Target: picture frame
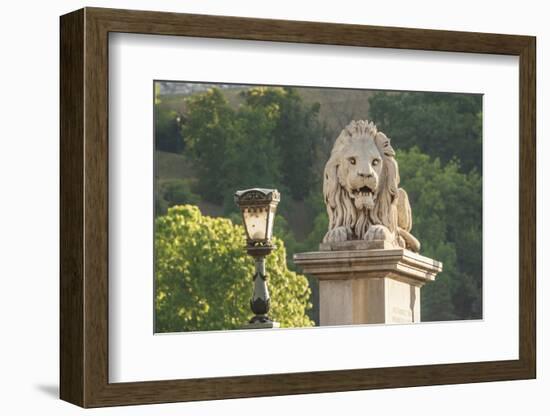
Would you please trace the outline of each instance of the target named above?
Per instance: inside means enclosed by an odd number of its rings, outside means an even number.
[[[60,399],[84,407],[94,407],[328,392],[526,379],[536,378],[536,62],[536,38],[529,36],[509,35],[277,20],[94,8],[85,8],[60,17],[60,139],[61,143],[60,168]],[[506,55],[519,57],[519,217],[519,359],[509,360],[305,372],[114,383],[109,382],[109,213],[108,208],[109,182],[108,127],[109,63],[108,36],[114,32],[122,33],[283,42],[310,44]]]

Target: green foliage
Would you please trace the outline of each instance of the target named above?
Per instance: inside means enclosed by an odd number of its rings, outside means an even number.
[[[184,147],[184,143],[180,128],[180,117],[176,112],[172,111],[168,112],[164,111],[159,111],[156,121],[156,136],[157,149],[163,151],[175,153],[180,153]]]
[[[186,101],[187,105],[186,121],[183,128],[186,144],[196,160],[199,168],[199,188],[203,197],[210,202],[224,205],[224,211],[228,214],[235,209],[232,200],[232,193],[235,187],[244,188],[257,186],[278,188],[296,199],[304,199],[319,176],[315,171],[315,161],[324,140],[324,128],[318,120],[319,104],[305,105],[297,92],[291,88],[253,88],[241,93],[246,102],[236,109],[232,108],[220,90],[215,88],[204,93],[189,97]],[[281,212],[286,210],[283,202]]]
[[[274,119],[277,113],[274,109],[243,106],[237,112],[234,121],[234,128],[236,133],[225,152],[225,160],[222,166],[223,176],[220,180],[225,190],[224,209],[226,213],[237,209],[233,200],[233,194],[235,190],[256,187],[260,183],[262,187],[271,188],[281,188],[279,160],[276,156],[277,152],[272,136],[274,125]]]
[[[308,218],[312,219],[311,226],[310,224],[311,230],[304,241],[301,242],[298,246],[298,251],[317,251],[322,240],[328,229],[328,217],[321,186],[316,186],[309,194],[305,201],[306,210]]]
[[[283,215],[277,215],[274,222],[273,231],[274,236],[284,242],[286,250],[287,258],[286,257],[287,263],[292,270],[294,270],[294,265],[292,261],[292,255],[297,252],[297,242],[292,229]]]
[[[203,197],[208,201],[224,205],[226,213],[234,211],[233,194],[237,187],[242,188],[253,187],[259,184],[264,187],[276,187],[280,183],[277,153],[271,136],[277,111],[274,107],[258,108],[244,106],[235,111],[229,105],[220,90],[214,88],[203,94],[190,97],[187,101],[188,109],[187,119],[183,129],[189,148],[198,162],[199,172],[199,188]]]
[[[316,153],[322,145],[323,138],[326,134],[318,118],[320,107],[320,103],[314,103],[309,106],[305,105],[301,97],[295,89],[290,87],[276,88],[257,87],[249,89],[242,93],[248,106],[253,108],[276,109],[277,115],[273,132],[273,139],[278,151],[278,157],[282,174],[282,181],[288,188],[292,197],[297,200],[305,199],[312,187],[318,180],[314,167]]]
[[[155,85],[155,140],[157,150],[165,151],[175,153],[180,153],[184,147],[184,143],[181,130],[181,116],[175,111],[163,108],[160,96],[160,86],[157,82]]]
[[[156,219],[155,246],[156,293],[156,332],[166,332],[233,329],[242,326],[251,316],[249,301],[252,292],[253,260],[244,252],[245,240],[243,227],[235,225],[228,219],[203,216],[197,207],[189,205],[171,207],[167,214]],[[267,269],[272,300],[270,316],[281,323],[282,327],[301,327],[314,325],[305,313],[312,306],[309,302],[310,291],[306,278],[287,269],[284,242],[276,238],[277,249],[267,258]]]
[[[300,251],[317,251],[322,240],[328,229],[329,222],[328,220],[328,216],[325,211],[324,213],[319,213],[314,219],[312,229],[305,240],[298,244],[297,252]]]
[[[197,162],[199,183],[199,188],[202,196],[207,200],[218,204],[222,203],[225,191],[223,181],[225,173],[223,168],[226,157],[226,153],[235,139],[236,133],[234,123],[235,115],[222,94],[218,89],[211,89],[207,93],[190,97],[187,101],[188,117],[183,127],[183,131],[186,138],[186,144]]]
[[[158,195],[155,199],[156,207],[156,215],[164,215],[167,211],[167,209],[175,205],[192,204],[196,204],[200,202],[200,197],[192,191],[190,181],[185,179],[170,179],[159,182],[159,187],[157,190]]]
[[[467,174],[460,171],[458,163],[452,160],[443,167],[438,159],[433,159],[414,147],[408,151],[398,151],[397,158],[400,167],[401,185],[408,192],[413,214],[413,234],[418,237],[422,244],[421,254],[444,262],[444,271],[438,275],[436,281],[425,286],[422,291],[422,319],[426,321],[433,320],[481,318],[482,243],[482,182],[480,176],[475,170]]]
[[[376,123],[378,128],[392,138],[394,148],[403,150],[416,146],[423,152],[434,158],[439,158],[445,163],[456,157],[460,160],[462,170],[468,172],[474,168],[481,172],[482,152],[482,96],[478,94],[427,93],[419,92],[391,93],[380,92],[369,98],[370,110],[370,118]]]

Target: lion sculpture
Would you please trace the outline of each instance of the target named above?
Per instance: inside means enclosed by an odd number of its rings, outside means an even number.
[[[374,123],[364,120],[354,121],[344,128],[336,140],[329,159],[325,166],[323,192],[329,219],[329,228],[323,240],[324,243],[342,242],[352,240],[364,240],[369,241],[382,240],[388,242],[391,246],[405,248],[418,252],[421,244],[410,232],[412,225],[412,215],[407,193],[403,189],[398,187],[400,179],[394,150],[390,144],[390,139],[383,133],[378,131]]]

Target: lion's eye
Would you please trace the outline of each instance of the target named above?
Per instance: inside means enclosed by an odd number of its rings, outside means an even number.
[[[379,159],[375,159],[372,161],[372,165],[375,166],[379,164],[380,162],[380,160]]]
[[[352,158],[349,158],[349,162],[353,165],[357,164],[356,163],[356,159],[354,157],[350,157]]]

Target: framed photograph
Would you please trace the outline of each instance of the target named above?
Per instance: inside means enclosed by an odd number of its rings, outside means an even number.
[[[94,407],[536,378],[535,285],[536,212],[535,83],[535,37],[92,8],[84,8],[61,17],[61,147],[60,398],[83,407]]]

